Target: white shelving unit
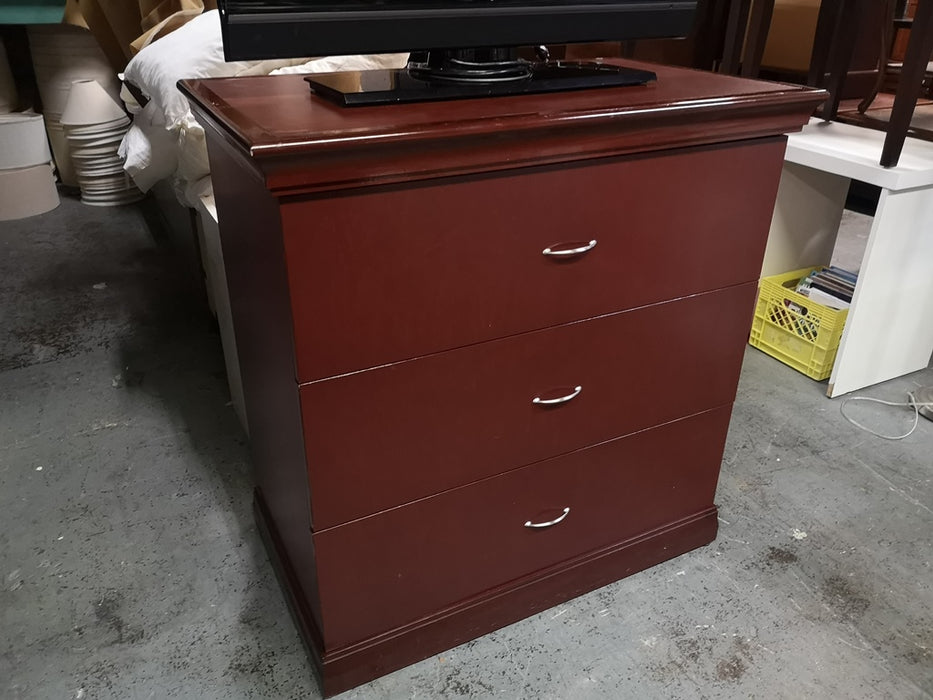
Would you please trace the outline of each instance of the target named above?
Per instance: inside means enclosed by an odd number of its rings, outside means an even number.
[[[884,132],[833,122],[811,121],[801,133],[789,135],[784,167],[761,276],[830,263],[850,182],[854,179],[881,187],[881,194],[859,273],[859,277],[826,395],[834,397],[927,367],[933,353],[933,143],[908,138],[897,168],[884,169],[879,165]]]

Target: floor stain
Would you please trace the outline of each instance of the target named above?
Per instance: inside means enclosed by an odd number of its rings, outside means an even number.
[[[130,644],[140,641],[144,636],[143,630],[134,628],[126,624],[122,616],[123,597],[118,591],[107,591],[95,605],[95,616],[99,624],[108,628],[118,636],[114,643],[119,644]]]
[[[239,645],[229,664],[230,671],[244,677],[270,676],[273,672],[275,664],[275,653],[271,650],[259,650],[246,645]]]
[[[495,693],[494,688],[478,679],[479,678],[462,678],[460,668],[455,667],[448,674],[444,681],[444,686],[440,693],[441,697],[447,698],[455,696],[464,697],[476,697],[482,695],[490,695]]]
[[[914,664],[927,666],[933,662],[933,652],[929,649],[917,647],[907,652],[904,656],[910,663]]]
[[[745,674],[747,667],[744,661],[737,655],[733,655],[720,661],[716,667],[716,678],[721,681],[738,681]]]
[[[789,564],[796,563],[799,559],[795,553],[785,548],[775,547],[771,546],[766,556],[765,561],[770,564]]]
[[[695,664],[699,662],[701,657],[701,648],[698,640],[689,638],[675,640],[675,645],[679,653],[690,663]]]
[[[856,621],[862,617],[870,606],[870,600],[858,594],[849,580],[840,576],[833,576],[826,579],[822,587],[822,591],[828,603],[843,620],[850,622]]]

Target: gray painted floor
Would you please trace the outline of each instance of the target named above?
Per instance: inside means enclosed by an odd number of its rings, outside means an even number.
[[[0,699],[315,698],[319,693],[251,519],[248,447],[229,402],[218,337],[185,267],[154,241],[138,208],[97,210],[67,199],[58,210],[34,219],[0,224]],[[715,543],[345,694],[346,698],[871,698],[931,698],[933,691],[933,423],[922,420],[915,434],[899,443],[877,439],[846,423],[825,387],[748,348],[718,491],[722,527]],[[910,427],[909,411],[855,405],[852,412],[888,432]],[[900,401],[913,386],[933,384],[932,369],[861,392]],[[847,226],[864,234],[864,220],[848,217]]]

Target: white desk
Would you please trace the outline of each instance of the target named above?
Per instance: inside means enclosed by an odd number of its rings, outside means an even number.
[[[833,397],[927,367],[933,353],[933,143],[908,138],[897,168],[883,169],[879,164],[884,132],[815,119],[800,133],[789,136],[783,172],[761,276],[830,263],[850,181],[856,179],[882,188],[850,310],[826,394]]]

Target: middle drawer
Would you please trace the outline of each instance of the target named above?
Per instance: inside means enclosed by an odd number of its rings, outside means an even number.
[[[318,531],[461,485],[716,406],[729,404],[734,398],[757,285],[752,283],[468,347],[358,373],[303,385],[300,394],[308,464],[313,528]]]

